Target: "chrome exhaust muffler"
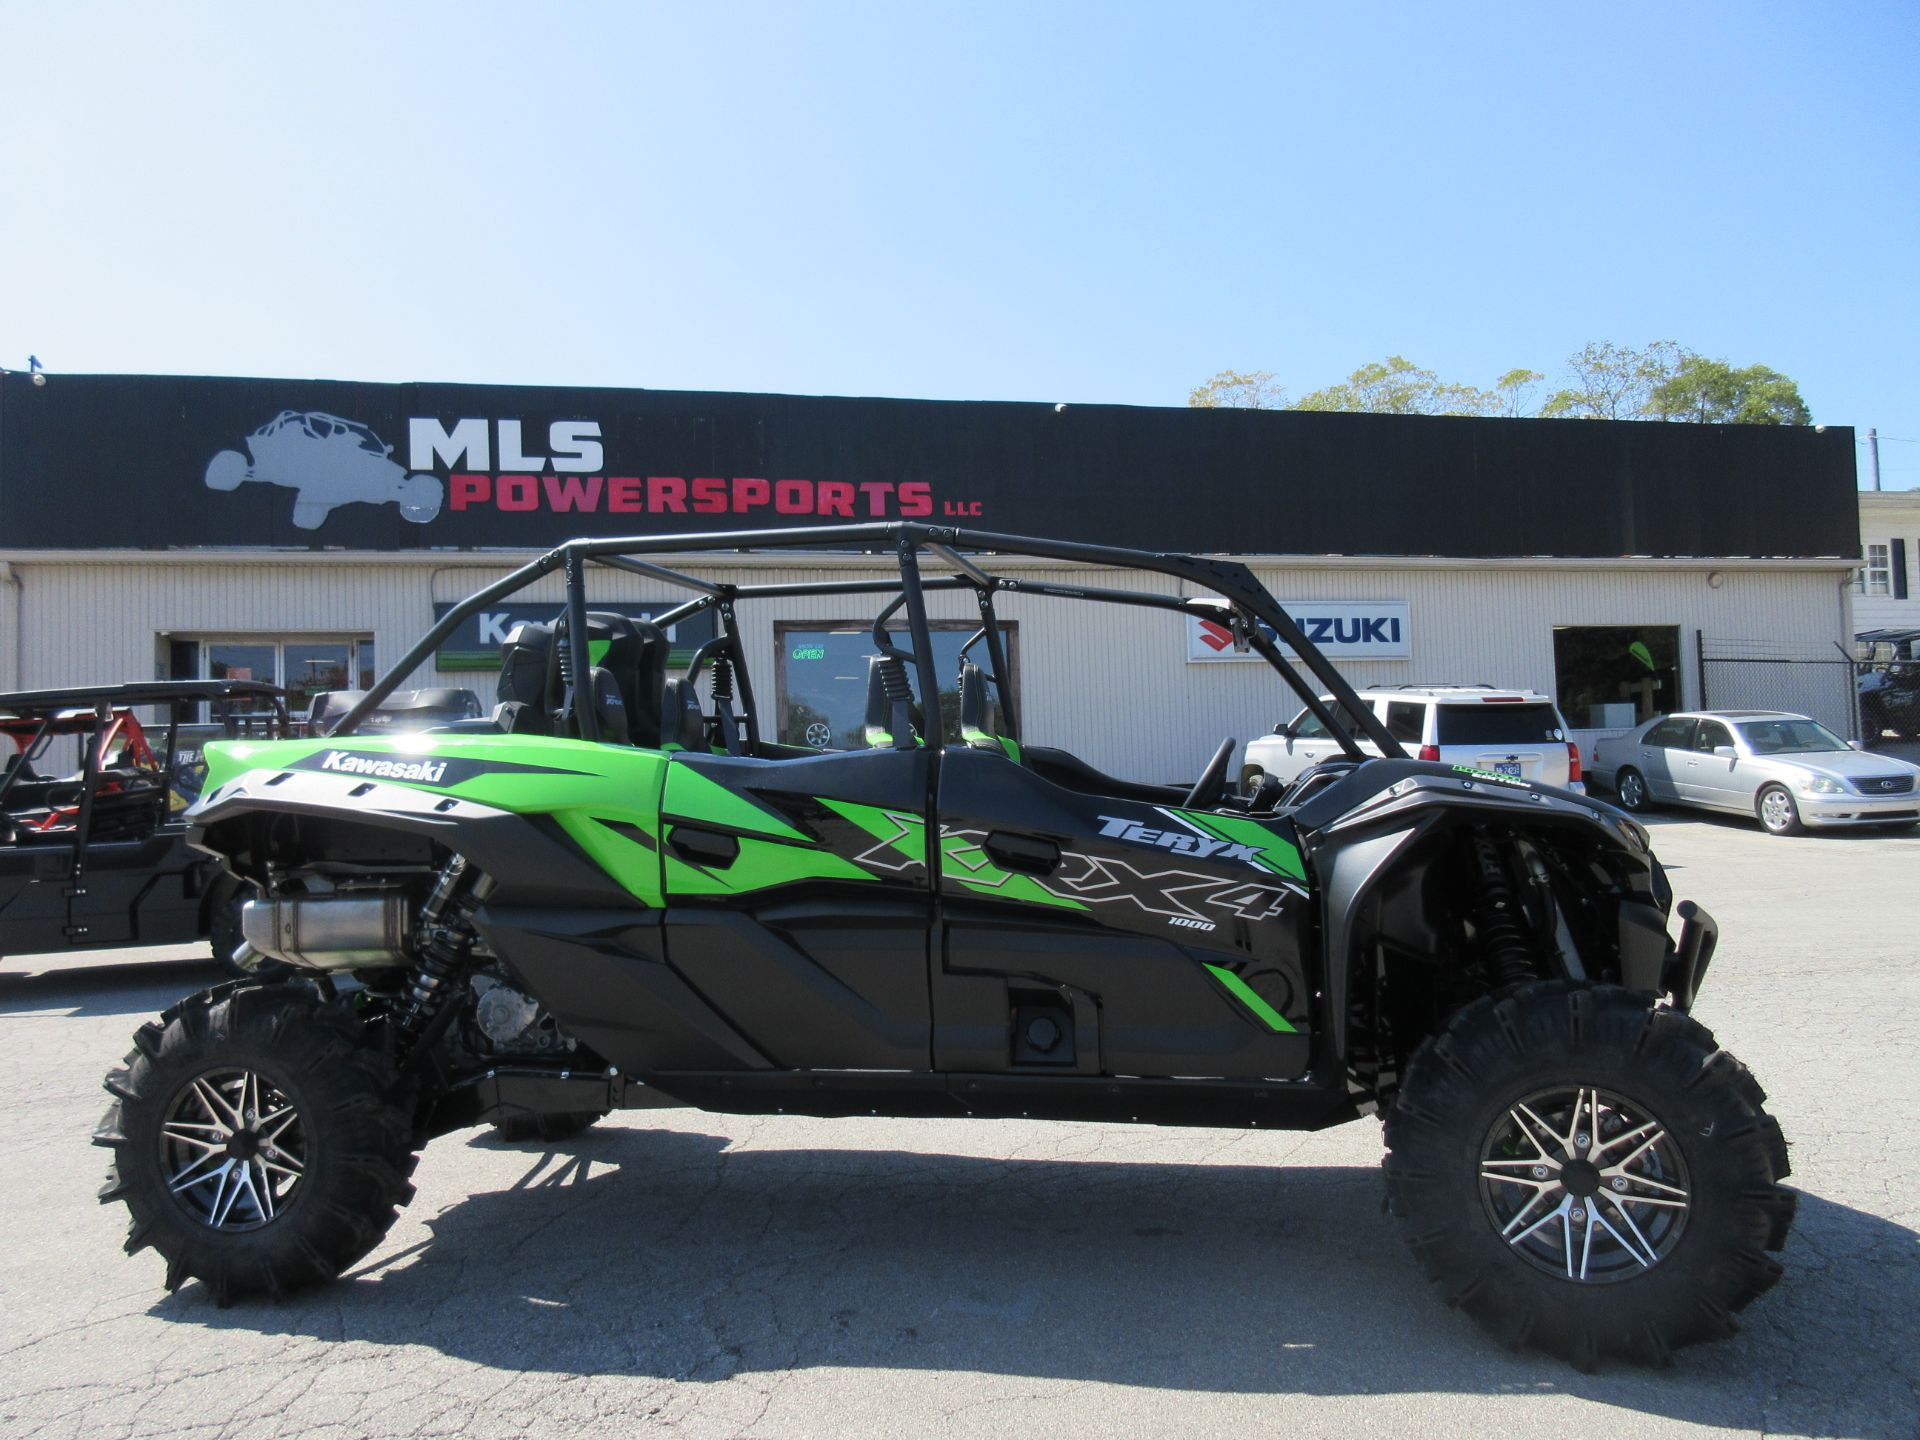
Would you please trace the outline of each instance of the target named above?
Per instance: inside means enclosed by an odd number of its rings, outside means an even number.
[[[406,948],[413,911],[403,890],[393,889],[311,897],[246,901],[241,910],[241,929],[247,943],[261,957],[308,969],[331,971],[411,964]]]

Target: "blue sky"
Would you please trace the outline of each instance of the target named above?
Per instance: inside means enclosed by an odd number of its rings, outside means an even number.
[[[39,3],[0,11],[0,366],[38,354],[50,369],[483,381],[1174,405],[1219,368],[1268,369],[1297,396],[1392,353],[1477,385],[1522,364],[1554,376],[1583,342],[1672,340],[1739,364],[1763,362],[1797,378],[1818,422],[1880,428],[1885,485],[1920,487],[1920,143],[1920,7],[1911,4],[1295,5],[125,5]]]

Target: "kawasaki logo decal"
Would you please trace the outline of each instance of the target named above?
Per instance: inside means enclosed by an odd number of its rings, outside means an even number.
[[[411,781],[429,784],[439,784],[446,771],[448,762],[399,762],[356,755],[349,751],[335,750],[327,753],[317,767],[323,770],[365,776],[370,778]]]
[[[568,775],[587,773],[568,769],[511,762],[429,757],[414,759],[396,757],[391,754],[359,752],[348,749],[327,749],[307,756],[285,768],[371,779],[445,788],[455,786],[481,776],[521,774]]]

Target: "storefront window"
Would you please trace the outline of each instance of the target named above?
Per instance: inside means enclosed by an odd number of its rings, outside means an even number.
[[[778,742],[820,750],[864,749],[868,659],[877,655],[869,626],[850,623],[843,625],[777,625]],[[948,742],[958,742],[958,679],[961,647],[980,627],[966,623],[935,622],[932,630],[933,662],[942,687],[938,699],[944,736]],[[1015,625],[1002,625],[1002,640],[1016,687]],[[982,642],[967,658],[989,670]],[[920,695],[917,667],[908,667],[917,707]]]
[[[366,689],[376,679],[375,646],[370,637],[276,639],[269,637],[194,638],[175,637],[168,642],[169,678],[255,680],[285,687],[290,715],[304,715],[314,697],[324,691]],[[210,720],[217,716],[197,715],[183,718]]]
[[[1554,636],[1557,701],[1569,725],[1581,729],[1626,729],[1679,707],[1679,629],[1671,626],[1555,627]]]

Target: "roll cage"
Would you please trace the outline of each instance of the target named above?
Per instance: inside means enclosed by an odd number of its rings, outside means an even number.
[[[165,822],[169,812],[169,786],[177,752],[180,705],[201,702],[252,702],[267,733],[281,736],[290,732],[283,691],[262,681],[165,681],[0,694],[0,740],[12,743],[0,748],[0,837],[48,840],[71,846],[70,881],[77,886],[85,876],[88,842],[116,829],[99,818],[103,808],[112,807],[116,826],[144,831]],[[32,767],[56,738],[78,737],[82,762],[76,778],[56,783],[35,774]],[[161,716],[151,727],[142,725],[134,711],[141,706],[154,706]],[[152,737],[163,733],[164,743],[156,750]]]
[[[564,635],[570,676],[591,674],[586,576],[589,565],[623,571],[692,591],[687,601],[652,618],[664,627],[709,610],[717,614],[719,633],[694,655],[685,678],[695,680],[705,665],[724,656],[738,685],[748,743],[762,741],[735,606],[759,598],[895,593],[873,624],[873,639],[882,654],[914,669],[923,697],[939,694],[924,593],[933,590],[970,590],[976,598],[982,627],[965,645],[982,644],[1007,735],[1019,741],[1019,720],[993,601],[1000,594],[1043,595],[1196,614],[1229,625],[1237,639],[1264,658],[1355,761],[1367,758],[1356,737],[1365,736],[1387,757],[1405,756],[1378,718],[1245,565],[1229,559],[1147,551],[905,522],[878,523],[567,541],[453,607],[348,710],[332,733],[351,734],[466,618],[558,571],[566,581]],[[686,574],[644,556],[761,551],[819,550],[894,554],[898,577],[761,584],[721,583]],[[1065,561],[1162,574],[1213,591],[1218,597],[1174,595],[1035,580],[993,573],[982,561],[993,554]],[[582,740],[601,739],[592,704],[576,707]],[[886,625],[904,608],[910,649],[895,644]],[[1279,645],[1292,649],[1318,685],[1305,681],[1284,658]],[[938,726],[929,724],[923,741],[936,750],[944,743]],[[946,573],[922,574],[923,557]],[[1334,708],[1344,712],[1350,723],[1337,723]]]

